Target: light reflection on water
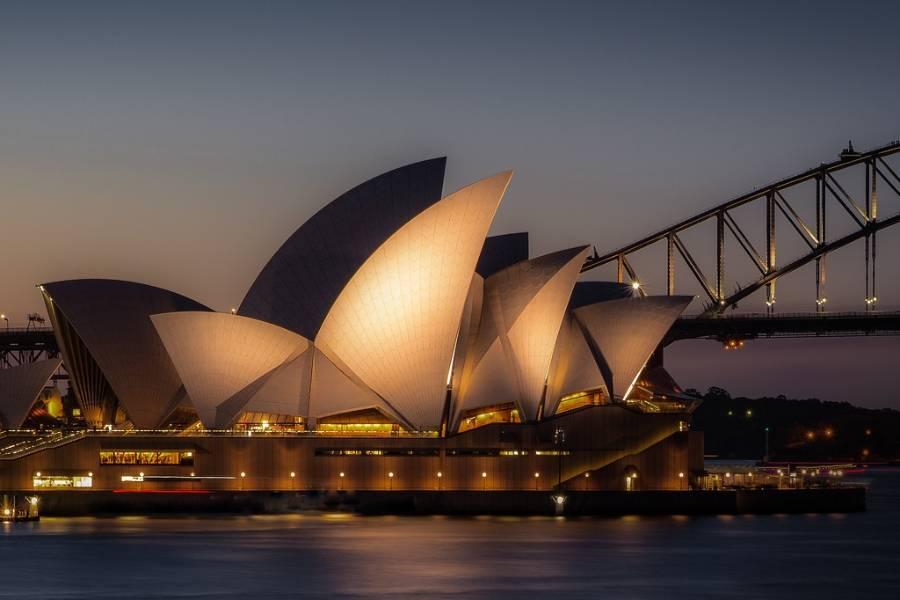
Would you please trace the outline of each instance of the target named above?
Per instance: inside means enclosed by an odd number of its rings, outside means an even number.
[[[757,597],[761,598],[900,597],[900,540],[900,470],[873,474],[869,512],[861,514],[694,517],[628,517],[604,519],[541,517],[363,517],[338,513],[271,516],[160,518],[143,517],[43,519],[40,523],[6,525],[0,537],[0,598],[291,598],[300,596],[326,598],[388,597],[429,598],[499,598],[538,594],[548,597],[587,598]]]

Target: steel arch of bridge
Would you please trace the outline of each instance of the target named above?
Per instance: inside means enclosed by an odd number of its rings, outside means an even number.
[[[825,261],[827,254],[865,237],[866,285],[866,310],[872,309],[876,300],[875,283],[876,233],[900,222],[900,213],[883,220],[878,219],[878,186],[880,181],[900,197],[900,175],[883,159],[900,151],[900,140],[887,145],[864,153],[853,152],[852,145],[842,153],[840,159],[787,178],[724,203],[631,244],[603,255],[596,253],[587,259],[582,272],[615,262],[617,266],[617,281],[624,282],[626,274],[633,281],[640,281],[627,256],[663,241],[666,245],[667,295],[674,294],[676,252],[683,259],[709,299],[702,316],[716,316],[765,286],[767,311],[772,312],[775,301],[775,284],[779,278],[813,261],[816,265],[816,311],[824,312],[824,295]],[[725,292],[725,230],[730,232],[759,272],[759,278],[729,295]],[[716,220],[716,272],[713,280],[706,276],[683,241],[680,234],[710,220]],[[766,244],[764,254],[757,251],[730,211],[758,200],[765,204]],[[809,248],[806,254],[781,266],[777,264],[776,216],[781,213]],[[816,223],[808,225],[793,208],[782,192],[811,180],[816,182]],[[826,240],[827,202],[828,198],[834,198],[839,206],[850,215],[857,227],[852,232],[833,240]],[[834,177],[835,173],[855,167],[865,167],[865,197],[863,203],[857,202]]]

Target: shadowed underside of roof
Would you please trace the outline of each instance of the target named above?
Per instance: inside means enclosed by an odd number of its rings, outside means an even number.
[[[0,369],[0,415],[3,427],[11,429],[21,427],[27,418],[33,406],[52,375],[61,364],[61,359],[55,358],[25,364],[12,368]]]
[[[488,237],[485,241],[475,269],[480,276],[485,278],[516,263],[528,260],[529,256],[529,234],[525,232],[512,233]]]
[[[68,366],[73,355],[73,340],[66,337],[66,331],[76,336],[78,345],[82,344],[90,356],[81,362],[94,362],[135,427],[146,430],[157,427],[172,407],[182,383],[150,319],[151,314],[185,311],[210,311],[204,305],[174,292],[140,283],[100,279],[83,279],[50,283],[42,285],[49,312],[54,319],[54,332]],[[97,387],[94,382],[76,382],[76,392]],[[85,376],[96,377],[96,369],[85,368]],[[64,319],[67,325],[58,327],[60,319]],[[73,378],[79,376],[70,369]]]

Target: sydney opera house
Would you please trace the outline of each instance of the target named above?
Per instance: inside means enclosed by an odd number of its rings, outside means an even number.
[[[486,237],[513,173],[496,174],[444,196],[445,158],[414,163],[373,178],[327,204],[296,230],[264,265],[238,308],[223,314],[175,292],[125,280],[83,279],[43,283],[40,287],[61,357],[0,371],[0,416],[4,430],[0,485],[5,490],[195,491],[200,490],[577,490],[685,489],[702,467],[702,435],[689,431],[695,400],[685,395],[654,357],[664,335],[692,298],[679,296],[647,296],[629,283],[577,281],[590,247],[579,246],[531,258],[527,233]],[[63,363],[75,402],[64,410],[51,407],[45,385]],[[39,436],[31,432],[39,415],[44,428]]]

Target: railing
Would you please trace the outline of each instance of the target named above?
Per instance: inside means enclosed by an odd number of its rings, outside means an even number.
[[[56,432],[49,434],[35,434],[37,437],[31,439],[21,440],[7,446],[0,448],[0,460],[12,460],[41,451],[56,448],[73,442],[87,435],[85,431],[77,431],[75,432]]]
[[[367,432],[363,431],[357,432],[303,431],[254,430],[252,431],[231,429],[186,431],[181,429],[85,429],[65,434],[61,432],[43,433],[37,430],[9,430],[0,435],[24,435],[41,436],[39,440],[58,439],[62,436],[101,437],[149,436],[168,437],[251,437],[309,438],[338,437],[360,437],[422,439],[438,437],[437,431],[395,431],[388,433]],[[30,439],[17,442],[6,447],[0,447],[0,458],[4,457],[6,452],[11,451],[13,447],[37,441]]]
[[[711,315],[698,314],[681,316],[682,320],[717,319],[727,320],[734,319],[766,319],[770,320],[787,319],[795,319],[799,318],[820,320],[852,318],[860,318],[871,319],[900,317],[900,311],[880,311],[864,312],[844,311],[842,312],[819,312],[761,313],[738,313],[727,315]]]

